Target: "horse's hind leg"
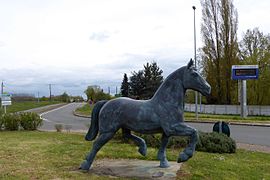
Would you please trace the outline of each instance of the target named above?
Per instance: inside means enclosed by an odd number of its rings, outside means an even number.
[[[159,149],[157,158],[160,160],[160,166],[161,168],[165,168],[169,167],[169,165],[168,161],[166,157],[166,148],[169,141],[169,136],[167,136],[164,132],[162,135],[161,141],[161,145]]]
[[[135,135],[131,134],[131,131],[128,129],[122,128],[123,137],[126,138],[133,140],[138,147],[139,145],[139,147],[138,151],[141,155],[146,156],[147,152],[147,147],[144,139],[141,138]]]
[[[81,164],[80,169],[86,170],[90,170],[88,169],[90,168],[97,153],[102,147],[104,145],[112,138],[115,133],[114,132],[110,132],[108,133],[104,133],[100,134],[96,141],[93,144],[92,150],[91,151],[86,158],[86,160]]]
[[[178,161],[177,161],[178,163],[186,161],[193,156],[193,154],[195,150],[196,144],[198,140],[198,135],[197,130],[183,123],[178,123],[180,124],[175,125],[175,131],[176,131],[175,135],[180,136],[189,136],[190,138],[190,142],[186,148],[185,147],[184,151],[179,154]]]

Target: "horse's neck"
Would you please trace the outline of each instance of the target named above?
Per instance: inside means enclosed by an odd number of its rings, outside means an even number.
[[[182,81],[180,77],[176,75],[171,75],[173,76],[170,76],[162,83],[160,87],[155,94],[152,99],[152,101],[157,102],[155,103],[163,104],[169,107],[175,107],[183,109],[184,108],[184,104],[185,90],[182,84]]]

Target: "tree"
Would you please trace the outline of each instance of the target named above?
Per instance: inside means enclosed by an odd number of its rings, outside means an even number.
[[[100,87],[96,85],[91,85],[93,86],[88,86],[86,90],[83,92],[85,93],[87,97],[87,101],[92,100],[93,102],[96,98],[96,96],[97,92],[101,91]]]
[[[60,100],[63,102],[69,102],[70,98],[68,94],[65,92],[61,95],[60,96]]]
[[[130,78],[130,82],[129,82],[131,90],[130,93],[131,97],[138,99],[141,99],[142,97],[144,85],[144,79],[143,81],[144,77],[143,72],[144,71],[140,70],[137,72],[133,71],[132,74],[132,76]]]
[[[121,93],[122,97],[128,97],[129,95],[130,88],[127,75],[128,74],[124,73],[124,77],[121,85]]]
[[[132,76],[130,78],[130,83],[131,92],[130,94],[135,97],[141,99],[150,99],[154,94],[160,85],[163,81],[163,77],[162,75],[163,71],[158,67],[156,62],[155,62],[150,63],[152,64],[148,63],[145,65],[144,66],[144,70],[141,70],[137,72],[132,72]]]
[[[265,35],[261,32],[260,32],[258,28],[254,28],[253,30],[247,30],[244,35],[243,39],[240,43],[240,53],[243,64],[253,64],[253,65],[257,64],[259,67],[259,80],[251,80],[247,82],[247,88],[248,104],[255,104],[260,105],[265,104],[269,104],[270,102],[269,98],[264,98],[270,96],[270,81],[269,77],[270,71],[270,35]]]
[[[98,86],[94,85],[95,86],[88,86],[86,90],[84,91],[87,96],[87,100],[89,101],[90,100],[96,102],[102,100],[107,100],[111,99],[111,96],[108,94],[104,93],[102,89]]]
[[[154,94],[160,85],[163,81],[163,77],[162,75],[163,71],[158,67],[156,62],[152,62],[151,64],[147,63],[148,64],[144,65],[144,81],[143,98],[146,99],[150,99]]]
[[[230,104],[233,102],[236,102],[237,97],[237,93],[235,91],[237,83],[231,80],[231,66],[234,64],[238,64],[239,60],[237,55],[238,51],[237,34],[238,17],[237,12],[234,7],[232,0],[201,0],[203,22],[201,26],[201,30],[202,34],[203,44],[201,56],[203,68],[203,74],[211,85],[212,89],[211,97],[207,99],[209,103]]]

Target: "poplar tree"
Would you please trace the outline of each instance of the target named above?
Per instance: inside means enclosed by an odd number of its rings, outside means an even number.
[[[203,73],[207,80],[212,86],[212,92],[210,98],[207,99],[208,103],[229,104],[237,101],[237,92],[235,89],[237,86],[237,82],[231,80],[231,66],[234,64],[238,64],[239,60],[237,55],[238,51],[237,35],[238,21],[238,15],[232,0],[201,0],[202,10],[202,19],[201,30],[202,34],[203,46],[201,50],[201,56],[203,68]]]

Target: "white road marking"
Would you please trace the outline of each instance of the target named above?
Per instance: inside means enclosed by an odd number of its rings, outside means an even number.
[[[71,104],[67,104],[58,108],[47,111],[40,114],[40,118],[47,122],[54,123],[58,123],[47,119],[41,116],[43,116],[44,115],[58,110],[64,108],[69,105],[72,105],[74,103],[69,103]],[[77,104],[76,103],[76,107],[79,107],[81,105]],[[65,124],[68,125],[70,124]]]
[[[65,107],[69,105],[70,105],[72,104],[68,104],[63,106],[62,106],[58,108],[47,111],[40,114],[40,116],[42,116],[48,113],[56,111]]]
[[[40,118],[45,121],[47,122],[54,123],[56,123],[43,117],[42,116],[48,113],[61,109],[71,104],[67,104],[67,105],[62,106],[58,108],[47,111],[40,114]]]
[[[41,119],[47,122],[48,122],[52,123],[53,122],[49,120],[40,116]]]

